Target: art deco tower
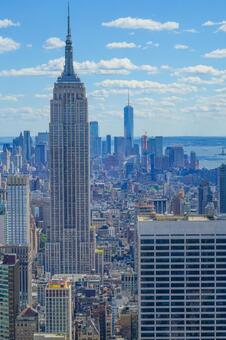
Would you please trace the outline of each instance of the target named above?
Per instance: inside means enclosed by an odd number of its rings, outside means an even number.
[[[50,178],[51,200],[51,222],[46,249],[46,270],[52,273],[89,273],[91,269],[90,266],[90,237],[89,214],[89,178],[90,174],[89,165],[89,134],[88,111],[85,86],[80,80],[74,71],[73,62],[73,53],[70,22],[70,15],[68,10],[68,27],[65,50],[65,62],[64,69],[54,86],[53,93],[53,99],[51,100],[50,135]]]

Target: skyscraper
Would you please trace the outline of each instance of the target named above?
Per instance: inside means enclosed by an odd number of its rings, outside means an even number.
[[[139,340],[177,339],[200,339],[204,340],[211,339],[224,339],[226,328],[226,300],[224,292],[226,288],[225,261],[226,247],[225,240],[226,236],[224,220],[209,221],[204,219],[194,217],[191,221],[182,219],[174,220],[148,221],[140,220],[138,227],[138,274],[139,278],[138,289],[139,317]]]
[[[46,250],[46,269],[53,274],[56,273],[90,273],[90,236],[89,215],[90,211],[89,206],[89,179],[90,175],[89,162],[89,137],[88,106],[85,87],[76,74],[73,65],[73,53],[70,22],[70,16],[68,10],[68,24],[65,51],[65,62],[64,69],[54,86],[51,104],[50,133],[49,137],[50,145],[50,177],[51,199],[51,219],[50,228]]]
[[[128,102],[127,106],[124,107],[124,129],[125,147],[125,155],[126,157],[132,154],[133,153],[134,139],[134,113],[133,108],[130,104],[129,97],[129,93],[128,95]]]
[[[49,282],[46,288],[46,304],[45,308],[46,312],[46,333],[54,333],[65,334],[68,340],[72,340],[72,287],[69,281],[53,281]]]
[[[101,144],[99,134],[99,126],[97,121],[91,121],[90,124],[90,152],[91,158],[96,158],[94,157],[100,156],[101,150]]]
[[[223,164],[219,167],[218,172],[218,183],[219,201],[219,209],[218,209],[220,214],[226,214],[226,164]]]
[[[111,152],[111,143],[112,143],[111,139],[111,135],[107,135],[106,138],[106,144],[107,154],[109,154],[110,156]]]
[[[19,310],[19,263],[17,259],[15,254],[4,254],[0,260],[0,313],[0,340],[15,340],[15,323]]]
[[[21,175],[15,175],[17,176],[9,175],[7,182],[7,225],[6,238],[7,244],[16,245],[23,245],[28,246],[30,243],[30,201],[29,180],[27,176]]]
[[[30,131],[24,131],[23,142],[23,148],[24,160],[25,160],[29,162],[31,159],[31,140]]]
[[[211,202],[212,202],[212,194],[208,181],[205,181],[200,184],[198,189],[199,199],[199,203],[198,210],[199,214],[205,214],[205,209],[208,203]]]

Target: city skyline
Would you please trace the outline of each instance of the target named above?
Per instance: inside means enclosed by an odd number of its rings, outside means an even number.
[[[224,92],[226,68],[225,33],[224,1],[194,2],[183,4],[176,0],[169,3],[143,0],[141,6],[126,0],[122,4],[111,0],[106,4],[101,0],[94,3],[79,0],[74,4],[71,0],[71,10],[73,18],[72,32],[75,38],[75,69],[87,85],[87,93],[90,105],[89,110],[90,120],[99,120],[102,135],[110,134],[123,136],[123,109],[127,101],[127,89],[130,88],[131,104],[134,108],[135,136],[141,135],[146,131],[151,135],[224,135],[224,123],[226,119]],[[32,134],[48,129],[49,117],[49,99],[51,95],[51,85],[56,76],[62,71],[65,24],[66,1],[54,3],[54,12],[49,11],[53,5],[53,0],[49,0],[39,5],[28,4],[23,0],[11,4],[7,1],[1,2],[0,33],[0,56],[1,60],[0,79],[2,86],[0,93],[0,136],[13,136],[23,129],[31,130]],[[194,12],[199,13],[197,17],[190,16]]]

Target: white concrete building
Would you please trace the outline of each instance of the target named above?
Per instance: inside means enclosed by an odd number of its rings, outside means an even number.
[[[67,339],[68,340],[72,340],[72,311],[73,307],[72,300],[72,286],[70,281],[64,280],[66,281],[60,280],[54,281],[49,282],[46,288],[45,293],[45,305],[46,329],[46,333],[65,334]]]

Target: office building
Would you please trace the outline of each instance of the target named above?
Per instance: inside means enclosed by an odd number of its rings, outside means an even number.
[[[219,167],[218,172],[218,183],[219,201],[219,209],[218,209],[220,214],[226,214],[226,164],[223,164]]]
[[[27,176],[21,175],[10,175],[7,180],[7,225],[6,238],[7,244],[20,245],[29,245],[30,241],[30,199],[29,180]]]
[[[7,219],[6,212],[6,194],[5,190],[0,188],[0,244],[4,244],[6,241],[6,223]]]
[[[24,131],[23,138],[23,156],[25,161],[29,162],[31,161],[32,143],[31,137],[30,135],[30,131]]]
[[[211,221],[203,217],[192,217],[187,219],[171,216],[167,221],[167,217],[154,221],[140,219],[138,223],[138,275],[139,279],[138,288],[139,322],[139,340],[175,339],[179,340],[189,339],[216,340],[225,338],[226,330],[226,273],[225,269],[226,253],[226,229],[224,220],[215,220]]]
[[[116,136],[115,138],[114,136],[114,153],[118,158],[119,160],[123,160],[124,158],[125,145],[125,141],[124,137],[120,137]]]
[[[126,157],[132,154],[133,153],[134,139],[134,112],[133,108],[130,104],[129,99],[129,94],[128,96],[128,102],[127,106],[124,107],[124,130],[125,148],[125,155]]]
[[[49,282],[46,288],[45,300],[46,304],[45,303],[46,326],[46,333],[65,334],[68,340],[72,340],[72,310],[73,306],[72,297],[72,287],[71,282],[67,281],[53,281]]]
[[[101,144],[99,134],[99,125],[97,121],[91,121],[90,124],[90,155],[92,160],[94,158],[100,156],[101,152]]]
[[[111,135],[107,135],[106,138],[106,144],[107,154],[110,155],[111,153],[111,142],[112,144],[111,139]]]
[[[70,22],[70,17],[68,13],[68,27],[65,50],[65,63],[63,73],[57,80],[54,86],[53,97],[51,104],[50,133],[49,137],[50,147],[50,177],[51,199],[51,217],[49,237],[46,246],[46,271],[53,273],[89,273],[91,269],[90,266],[90,225],[89,216],[90,212],[89,205],[89,193],[90,187],[89,182],[90,176],[89,159],[89,135],[88,106],[85,87],[76,74],[74,70],[73,61],[73,53]]]
[[[15,340],[15,324],[16,318],[19,312],[19,263],[15,255],[10,254],[6,254],[1,256],[0,263],[0,287],[1,285],[0,294],[0,340]]]
[[[15,340],[33,340],[34,333],[38,332],[38,312],[31,307],[27,307],[17,316],[16,321],[16,336]]]
[[[19,262],[19,272],[20,270],[19,281],[20,303],[20,309],[24,308],[28,305],[32,305],[32,257],[31,250],[29,246],[17,245],[0,245],[0,251],[1,253],[10,254],[14,254],[16,255]]]
[[[198,213],[201,214],[205,214],[205,210],[207,206],[208,203],[212,202],[212,193],[208,182],[206,180],[199,185],[198,191],[199,197],[198,196],[199,202]]]

